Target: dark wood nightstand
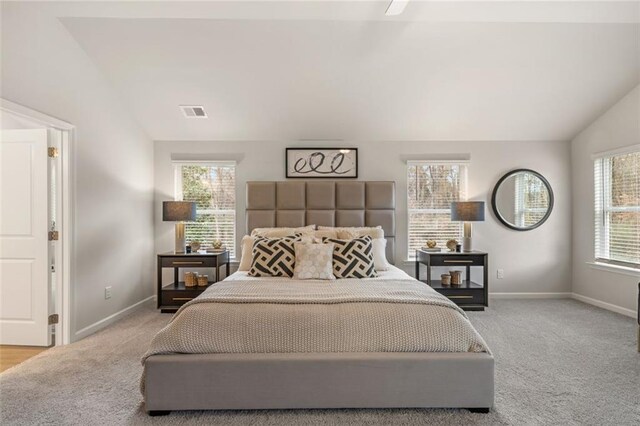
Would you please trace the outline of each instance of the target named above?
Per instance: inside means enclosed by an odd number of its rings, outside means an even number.
[[[466,310],[478,310],[483,311],[484,307],[488,307],[488,253],[478,251],[466,252],[429,252],[422,250],[416,250],[415,271],[416,269],[416,279],[420,280],[420,264],[427,266],[427,279],[422,281],[431,286],[432,288],[450,299],[462,308]],[[435,280],[431,278],[431,267],[448,267],[457,269],[462,266],[465,267],[465,275],[461,285],[457,286],[443,286],[440,279]],[[482,267],[483,282],[479,283],[471,281],[471,267]]]
[[[220,267],[226,265],[226,276],[228,276],[230,271],[229,266],[229,251],[222,252],[210,253],[203,254],[197,253],[182,253],[178,254],[171,252],[157,255],[157,307],[163,313],[173,313],[177,311],[180,306],[200,295],[210,285],[220,280]],[[215,268],[215,280],[210,277],[208,286],[185,287],[185,283],[179,280],[179,272],[180,268]],[[174,282],[163,286],[162,273],[163,268],[174,268]]]

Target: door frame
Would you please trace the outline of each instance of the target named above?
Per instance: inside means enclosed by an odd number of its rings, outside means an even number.
[[[75,188],[73,172],[74,168],[72,151],[75,138],[75,126],[69,123],[4,99],[0,97],[0,110],[25,119],[35,124],[40,125],[48,129],[61,131],[59,141],[60,147],[61,195],[60,212],[61,223],[56,223],[60,236],[61,249],[59,251],[60,258],[56,258],[56,278],[58,291],[55,296],[56,309],[59,316],[59,322],[54,326],[55,334],[55,347],[71,343],[71,309],[73,298],[71,282],[74,271],[73,266],[75,239],[74,241],[75,231],[73,218],[75,209]]]

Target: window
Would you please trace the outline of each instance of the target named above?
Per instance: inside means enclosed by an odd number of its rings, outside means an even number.
[[[623,153],[598,155],[595,159],[594,164],[595,208],[595,255],[596,261],[640,268],[640,146],[634,146],[632,150]]]
[[[204,246],[211,246],[214,240],[220,240],[229,251],[231,257],[235,259],[235,222],[236,214],[235,163],[225,162],[186,162],[181,163],[174,163],[175,169],[175,200],[192,201],[197,202],[197,216],[195,222],[186,222],[185,237],[187,242],[198,241]]]
[[[408,198],[408,242],[409,258],[413,258],[417,249],[425,246],[426,240],[435,240],[440,248],[444,247],[449,239],[456,239],[460,241],[462,234],[462,222],[452,222],[450,219],[451,203],[457,201],[464,201],[466,197],[466,179],[467,169],[466,164],[458,162],[408,162],[408,186],[407,190]]]

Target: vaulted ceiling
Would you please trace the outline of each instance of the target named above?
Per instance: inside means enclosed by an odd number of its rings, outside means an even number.
[[[411,2],[399,18],[385,17],[386,2],[259,2],[171,4],[97,5],[71,6],[58,10],[57,17],[103,73],[149,136],[157,140],[266,140],[289,139],[400,140],[568,140],[603,111],[640,82],[640,7],[638,2]],[[210,117],[205,120],[185,120],[177,106],[182,104],[203,105]]]

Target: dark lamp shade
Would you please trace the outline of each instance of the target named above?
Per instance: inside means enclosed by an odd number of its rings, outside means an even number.
[[[485,221],[485,202],[479,201],[469,201],[465,202],[451,202],[451,221],[462,221],[466,222],[477,221]]]
[[[183,221],[195,221],[196,217],[196,202],[174,201],[165,201],[163,204],[163,221],[172,221],[176,222]]]

